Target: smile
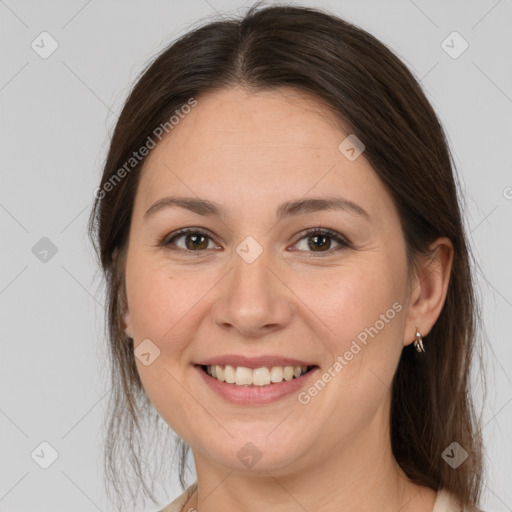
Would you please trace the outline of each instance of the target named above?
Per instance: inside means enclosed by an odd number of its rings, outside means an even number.
[[[241,366],[223,365],[202,365],[201,368],[210,376],[218,381],[239,386],[267,386],[280,383],[284,381],[290,381],[300,377],[309,371],[312,367],[304,366],[282,366],[262,367],[253,369]]]
[[[225,401],[240,406],[252,406],[269,404],[292,396],[308,386],[320,371],[320,367],[315,365],[291,365],[292,360],[287,361],[282,358],[281,363],[286,363],[282,366],[263,366],[270,362],[268,357],[257,360],[246,360],[247,366],[235,365],[232,357],[231,364],[217,364],[223,362],[217,358],[209,364],[198,364],[194,365],[200,380],[216,395]],[[242,363],[238,356],[237,360]]]

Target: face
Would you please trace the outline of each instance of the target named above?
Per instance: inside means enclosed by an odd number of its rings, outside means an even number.
[[[404,343],[409,297],[405,245],[395,204],[363,154],[355,159],[338,148],[347,134],[331,111],[313,98],[289,89],[253,93],[239,87],[198,96],[196,105],[152,151],[145,162],[135,200],[126,259],[126,331],[134,340],[137,353],[147,354],[136,362],[146,393],[161,416],[192,448],[197,462],[244,471],[272,471],[275,475],[322,463],[363,443],[380,443],[387,438],[390,386]],[[214,371],[235,383],[222,382],[205,372],[207,363],[221,366]],[[307,366],[310,371],[292,380],[286,366]],[[171,196],[181,202],[160,201]],[[268,384],[269,377],[281,382]]]

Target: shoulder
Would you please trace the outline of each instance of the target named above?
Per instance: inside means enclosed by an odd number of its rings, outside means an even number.
[[[444,489],[440,489],[437,493],[437,495],[433,510],[433,512],[484,512],[479,509],[467,508],[463,508],[458,501],[454,495]]]
[[[483,512],[481,511],[471,511],[468,509],[463,509],[460,505],[457,500],[452,494],[442,488],[437,493],[436,501],[435,502],[433,512]],[[181,510],[190,497],[195,491],[197,487],[197,482],[196,482],[190,486],[179,496],[159,512],[189,512]]]
[[[179,496],[168,505],[159,512],[181,512],[184,506],[190,497],[195,491],[197,487],[197,482],[196,482],[190,486]],[[186,510],[182,512],[187,512]]]

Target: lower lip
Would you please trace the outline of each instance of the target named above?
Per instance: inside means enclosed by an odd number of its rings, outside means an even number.
[[[264,386],[240,386],[220,381],[208,375],[200,366],[195,366],[197,370],[206,384],[215,392],[227,401],[235,404],[244,405],[265,404],[274,402],[279,400],[298,391],[307,384],[311,377],[319,368],[314,368],[298,378],[294,378],[289,381],[284,381]]]

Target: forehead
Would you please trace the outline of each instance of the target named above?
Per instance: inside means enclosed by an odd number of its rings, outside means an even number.
[[[239,144],[249,149],[264,144],[270,147],[285,147],[290,144],[294,148],[326,147],[339,139],[342,122],[331,109],[312,96],[290,88],[282,88],[253,92],[241,87],[236,87],[203,94],[197,100],[197,105],[180,123],[173,132],[175,142],[186,146],[195,145],[199,142],[206,144],[205,151]],[[195,140],[189,140],[192,132]],[[330,135],[326,141],[325,135]]]
[[[341,193],[367,209],[393,207],[385,189],[363,154],[351,162],[338,148],[349,134],[334,112],[314,97],[288,88],[253,93],[241,87],[207,93],[196,98],[197,105],[179,121],[148,156],[144,165],[136,203],[146,208],[166,193],[192,195],[226,201],[247,210],[279,202],[286,196],[295,199],[310,193],[315,195]]]

